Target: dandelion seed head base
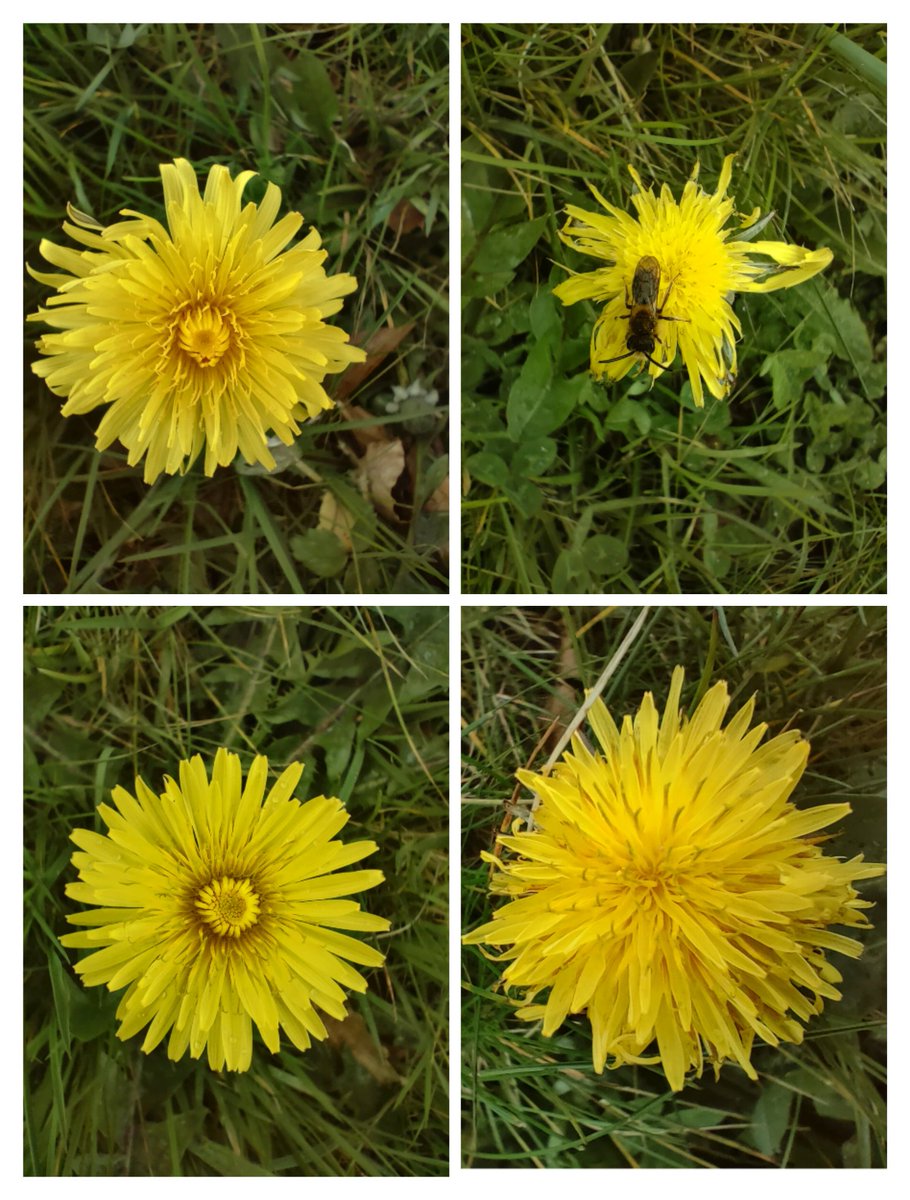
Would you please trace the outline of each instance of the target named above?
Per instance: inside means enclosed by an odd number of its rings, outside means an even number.
[[[195,902],[197,908],[205,923],[217,934],[222,936],[237,937],[257,922],[260,908],[259,898],[248,879],[238,880],[225,876],[202,888]]]

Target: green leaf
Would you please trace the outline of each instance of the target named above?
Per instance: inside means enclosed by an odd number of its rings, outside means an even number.
[[[628,551],[624,543],[611,535],[595,534],[562,551],[558,557],[553,575],[552,584],[553,592],[583,592],[604,590],[603,584],[623,572],[628,564]]]
[[[577,406],[590,384],[587,375],[577,375],[568,379],[553,380],[553,356],[551,350],[551,339],[534,343],[516,380],[511,387],[507,403],[507,421],[509,436],[517,442],[539,439],[561,427]]]
[[[507,421],[509,436],[515,441],[525,440],[528,425],[533,423],[536,414],[545,404],[552,380],[553,362],[549,340],[536,341],[531,345],[518,377],[511,386],[507,403]]]
[[[866,325],[853,305],[848,299],[840,297],[832,289],[824,293],[824,307],[836,327],[836,340],[834,344],[834,353],[840,357],[858,365],[869,363],[872,358],[872,345]]]
[[[478,261],[485,275],[500,272],[512,272],[527,256],[536,244],[544,230],[549,217],[541,217],[534,220],[506,229],[495,230],[489,234],[483,245],[481,257]]]
[[[85,988],[67,975],[71,986],[69,990],[70,1026],[73,1037],[78,1041],[86,1043],[112,1031],[114,1027],[116,1010],[121,997],[112,995],[101,987]]]
[[[66,968],[56,953],[48,951],[48,964],[52,991],[59,1030],[66,1052],[69,1053],[72,1039],[71,1021],[73,982]]]
[[[767,356],[759,372],[771,378],[774,405],[777,410],[781,411],[798,401],[804,389],[804,385],[820,364],[819,356],[815,352],[803,350],[783,350]]]
[[[322,60],[310,51],[301,50],[289,67],[294,79],[292,90],[292,102],[295,109],[313,131],[327,138],[331,135],[332,125],[338,114],[338,99]]]
[[[432,614],[433,622],[424,632],[415,629],[411,634],[410,644],[414,661],[399,691],[399,703],[403,706],[416,702],[431,694],[440,687],[445,687],[448,667],[448,627],[446,622],[437,620],[435,611],[424,608],[418,610],[419,620],[428,614]]]
[[[465,465],[467,470],[475,479],[492,487],[502,488],[508,479],[510,474],[507,464],[499,455],[489,451],[481,451],[468,457]]]
[[[446,479],[449,473],[449,457],[446,453],[431,461],[424,469],[417,495],[417,505],[421,506]]]
[[[355,715],[349,707],[319,735],[318,744],[324,751],[326,776],[330,789],[336,789],[349,762],[356,738]]]
[[[527,517],[532,517],[541,511],[543,504],[543,498],[539,488],[531,480],[511,480],[505,489],[506,493],[523,515]]]
[[[210,1140],[202,1140],[193,1146],[193,1153],[214,1171],[214,1175],[229,1177],[274,1177],[274,1173],[256,1164],[236,1153],[227,1146],[220,1145]]]
[[[807,1068],[800,1068],[786,1075],[787,1081],[790,1086],[810,1099],[819,1116],[853,1122],[856,1118],[856,1107],[848,1097],[838,1093],[827,1079],[821,1078],[817,1072]]]
[[[134,26],[128,23],[124,27],[118,39],[117,44],[117,49],[126,49],[132,46],[145,34],[147,27],[144,23]]]
[[[73,107],[74,112],[78,112],[89,103],[113,67],[115,59],[112,56],[97,73],[79,97]],[[86,203],[85,207],[89,207]]]
[[[604,421],[605,428],[630,434],[633,428],[642,436],[646,436],[650,432],[652,421],[646,405],[642,400],[626,396],[622,396],[609,410]]]
[[[772,1083],[765,1086],[753,1110],[750,1133],[752,1144],[762,1153],[769,1157],[774,1157],[778,1153],[789,1124],[794,1095],[792,1090],[776,1083]]]
[[[864,462],[857,463],[855,477],[857,486],[865,490],[875,490],[883,485],[886,475],[884,462],[868,460]]]
[[[392,703],[388,687],[384,678],[380,674],[363,689],[362,698],[358,707],[361,715],[359,730],[361,740],[365,741],[377,729],[384,723],[392,707]]]
[[[466,300],[474,298],[492,296],[506,288],[512,281],[514,277],[514,272],[510,270],[503,270],[492,272],[484,271],[478,275],[462,276],[462,298]]]
[[[627,547],[620,539],[607,534],[595,534],[587,539],[582,548],[589,570],[595,581],[599,579],[605,581],[614,578],[626,569],[629,559]]]
[[[86,25],[86,39],[89,44],[104,47],[109,49],[115,40],[119,39],[121,32],[121,25],[114,23],[94,23]]]
[[[535,439],[523,441],[518,445],[512,458],[511,471],[513,478],[523,479],[544,474],[555,460],[557,449],[556,441],[548,436]]]
[[[290,547],[292,554],[312,572],[322,578],[335,577],[343,571],[347,563],[348,555],[343,543],[330,529],[311,529],[300,535],[296,535],[291,538]]]
[[[547,289],[541,289],[535,296],[529,307],[529,315],[530,329],[537,341],[551,338],[560,330],[561,322],[561,317],[558,304],[551,291]]]
[[[680,1124],[689,1128],[704,1129],[723,1125],[727,1114],[721,1110],[700,1106],[685,1106],[679,1111],[678,1118]]]
[[[467,256],[474,248],[475,244],[489,222],[496,202],[496,190],[491,175],[501,175],[501,172],[492,171],[484,164],[464,161],[462,165],[461,192],[462,236],[462,253]],[[463,142],[463,148],[478,151],[483,147],[473,136]]]

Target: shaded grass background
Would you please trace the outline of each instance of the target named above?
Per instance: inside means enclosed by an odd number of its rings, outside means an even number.
[[[447,1128],[447,615],[428,609],[95,608],[81,607],[25,609],[25,1102],[25,1174],[30,1175],[437,1175],[447,1171]],[[387,956],[385,968],[368,971],[369,990],[347,1006],[366,1024],[361,1048],[397,1071],[400,1083],[379,1082],[384,1072],[364,1066],[337,1036],[300,1054],[282,1038],[282,1052],[272,1057],[254,1032],[254,1059],[249,1073],[213,1073],[202,1060],[168,1061],[165,1044],[145,1056],[140,1038],[118,1041],[114,1013],[122,994],[80,985],[71,967],[82,953],[62,949],[57,940],[76,904],[64,897],[64,885],[76,878],[68,832],[76,826],[105,830],[94,810],[118,783],[131,790],[137,772],[155,791],[183,758],[199,752],[209,766],[221,744],[240,754],[244,774],[256,752],[269,756],[271,781],[294,759],[307,764],[296,796],[339,795],[351,814],[344,839],[372,838],[380,847],[369,862],[385,872],[386,882],[362,896],[364,907],[392,919],[391,932],[369,937]]]
[[[675,1096],[655,1068],[625,1067],[596,1076],[591,1065],[591,1029],[583,1018],[571,1017],[551,1039],[541,1038],[539,1023],[520,1022],[497,983],[500,970],[473,946],[463,948],[463,1164],[473,1167],[881,1167],[885,1157],[885,883],[873,879],[861,885],[874,929],[858,934],[866,949],[859,961],[831,955],[844,977],[842,998],[809,1023],[803,1044],[773,1048],[757,1042],[752,1057],[759,1083],[728,1062],[715,1083],[711,1069]],[[885,608],[726,607],[653,609],[603,695],[615,719],[636,711],[644,691],[651,690],[661,711],[674,665],[687,667],[682,705],[689,712],[717,678],[729,681],[732,713],[757,692],[756,718],[769,724],[768,738],[786,727],[797,727],[811,740],[811,760],[794,796],[798,807],[848,801],[854,812],[836,828],[827,853],[847,857],[861,851],[869,861],[884,861],[885,785]],[[640,610],[544,607],[464,610],[463,930],[489,919],[488,868],[478,856],[513,819],[508,801],[528,799],[513,778],[518,766],[539,769]]]
[[[328,394],[355,401],[366,413],[336,411],[306,426],[295,444],[302,464],[265,478],[221,468],[208,480],[197,463],[186,477],[163,477],[150,489],[116,445],[99,457],[93,432],[104,410],[62,420],[59,401],[28,368],[25,373],[26,592],[245,593],[445,591],[447,514],[424,507],[447,473],[447,220],[448,38],[439,25],[26,25],[25,26],[25,256],[30,265],[48,268],[37,252],[41,237],[70,245],[60,227],[67,200],[107,224],[125,207],[164,219],[158,164],[179,156],[190,159],[202,179],[213,163],[261,172],[244,196],[259,201],[269,180],[283,189],[282,213],[294,209],[319,230],[328,253],[326,270],[353,272],[360,284],[336,320],[373,356],[373,373],[349,395],[351,373],[326,378]],[[350,478],[359,434],[365,429],[403,439],[409,468],[395,489],[396,520],[379,515]],[[325,489],[355,517],[351,560],[313,533]],[[26,310],[33,311],[49,290],[28,280]],[[28,326],[27,357],[44,326]],[[415,389],[403,403],[392,399],[395,386]]]
[[[465,590],[481,593],[684,592],[879,592],[885,589],[885,26],[878,24],[841,26],[838,34],[812,25],[468,25],[463,28],[463,443],[469,488],[464,499]],[[567,273],[599,266],[558,241],[567,202],[598,212],[588,181],[618,208],[631,212],[629,163],[656,192],[665,184],[677,198],[698,158],[702,186],[713,192],[723,157],[737,153],[731,191],[740,212],[777,213],[761,237],[832,248],[836,259],[823,275],[795,289],[736,298],[734,308],[743,326],[738,380],[729,399],[694,409],[686,373],[677,364],[650,389],[634,372],[616,384],[595,384],[588,375],[589,338],[597,311],[587,302],[564,309],[550,291]]]

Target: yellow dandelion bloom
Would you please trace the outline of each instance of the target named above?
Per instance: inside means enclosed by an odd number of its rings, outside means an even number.
[[[862,945],[827,926],[869,927],[853,883],[882,874],[883,866],[824,856],[817,833],[851,812],[845,802],[800,810],[788,800],[806,765],[810,747],[797,731],[786,732],[759,746],[767,726],[750,727],[755,701],[751,700],[722,728],[729,701],[726,683],[712,686],[688,721],[678,711],[684,670],[675,669],[662,721],[648,692],[634,720],[627,715],[618,730],[602,701],[595,702],[588,716],[603,752],[592,752],[579,736],[548,778],[521,770],[517,777],[540,797],[532,830],[519,829],[497,840],[517,858],[484,857],[499,868],[490,887],[511,900],[464,941],[502,947],[505,985],[524,990],[519,1018],[543,1021],[543,1034],[550,1037],[570,1013],[586,1013],[592,1029],[594,1070],[631,1063],[660,1064],[672,1089],[680,1090],[689,1071],[701,1074],[705,1057],[717,1068],[730,1058],[755,1080],[750,1054],[755,1037],[769,1044],[802,1041],[804,1021],[838,998],[839,971],[826,959],[826,950],[858,957]],[[545,1003],[532,1002],[543,989],[550,989]]]
[[[247,462],[275,468],[266,440],[271,432],[289,446],[306,420],[333,406],[322,385],[324,378],[365,357],[341,329],[325,323],[358,284],[351,274],[326,275],[319,233],[312,228],[299,244],[288,249],[304,218],[292,211],[275,224],[282,193],[270,182],[260,204],[242,204],[242,193],[256,172],[244,170],[233,181],[226,166],[212,166],[201,196],[193,168],[185,159],[160,166],[168,228],[140,213],[123,209],[125,220],[104,228],[69,206],[64,231],[85,249],[76,250],[41,241],[41,254],[64,273],[29,272],[58,293],[29,318],[54,328],[36,342],[43,358],[32,365],[55,395],[67,398],[61,412],[66,416],[109,405],[97,429],[96,445],[101,451],[118,439],[127,450],[130,466],[145,458],[144,481],[186,470],[205,447],[204,473],[231,463],[239,452]]]
[[[81,880],[66,887],[68,897],[97,907],[68,917],[69,922],[87,929],[61,937],[62,944],[94,951],[75,966],[86,986],[106,985],[111,992],[127,987],[117,1010],[118,1038],[128,1039],[147,1027],[141,1050],[150,1052],[168,1035],[168,1058],[199,1057],[205,1048],[212,1069],[247,1070],[251,1064],[253,1023],[271,1053],[279,1051],[279,1026],[300,1051],[327,1034],[317,1009],[341,1020],[346,1016],[344,988],[365,992],[368,983],[350,962],[374,968],[384,962],[382,953],[337,930],[371,932],[387,930],[389,921],[362,911],[350,896],[383,882],[379,869],[334,873],[376,851],[374,841],[345,844],[335,838],[349,818],[340,799],[319,797],[302,804],[291,797],[303,771],[300,763],[289,766],[266,795],[268,759],[256,757],[243,784],[239,756],[220,748],[209,779],[201,756],[179,763],[179,782],[165,776],[165,791],[158,796],[137,777],[135,797],[119,786],[111,793],[116,807],[98,806],[108,834],[76,829],[70,836],[81,850],[72,856]]]
[[[608,262],[607,267],[570,277],[552,290],[566,306],[587,298],[605,304],[592,332],[590,362],[595,379],[618,380],[638,365],[655,378],[674,363],[678,351],[687,370],[696,407],[704,407],[704,386],[719,400],[728,394],[736,374],[735,338],[742,328],[730,302],[736,292],[766,292],[802,283],[827,267],[834,256],[828,248],[812,250],[776,241],[746,241],[735,227],[724,228],[734,209],[734,200],[725,196],[731,181],[734,155],[725,158],[715,194],[706,193],[697,183],[697,164],[677,203],[666,184],[657,197],[644,186],[634,167],[628,167],[638,189],[631,197],[637,218],[614,207],[591,185],[591,191],[609,216],[568,205],[569,218],[560,232],[562,241],[576,250]],[[755,225],[754,214],[743,223]]]

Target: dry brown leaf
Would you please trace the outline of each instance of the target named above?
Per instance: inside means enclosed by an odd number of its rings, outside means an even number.
[[[383,326],[372,336],[363,348],[366,352],[367,358],[365,362],[349,366],[340,379],[334,393],[336,400],[343,401],[349,396],[383,363],[385,359],[408,335],[414,328],[415,323],[411,322],[399,327]]]
[[[406,234],[424,226],[424,215],[408,200],[403,198],[396,205],[390,214],[388,220],[389,227],[399,236]]]
[[[392,491],[401,476],[405,466],[405,451],[399,438],[382,444],[376,443],[368,445],[355,473],[355,477],[362,492],[369,497],[377,508],[386,516],[392,519],[397,519]]]
[[[333,532],[349,553],[352,548],[352,540],[350,534],[355,522],[355,518],[347,508],[340,504],[331,491],[325,491],[320,506],[317,527]]]
[[[578,710],[579,700],[575,688],[566,680],[578,677],[579,671],[576,647],[569,635],[563,630],[561,640],[559,658],[556,676],[559,681],[551,691],[547,703],[546,710],[552,719],[549,726],[552,742],[558,740],[567,724],[573,719]]]
[[[351,1013],[342,1021],[321,1013],[328,1035],[328,1042],[336,1048],[345,1047],[349,1049],[356,1061],[380,1084],[401,1083],[401,1077],[389,1063],[385,1049],[373,1040],[361,1016],[356,1013]]]
[[[428,512],[449,512],[449,480],[448,475],[443,482],[438,486],[424,504],[424,510]]]
[[[386,443],[393,439],[386,425],[371,423],[347,430],[362,448],[374,443]],[[360,406],[350,404],[344,406],[344,417],[354,422],[374,422],[372,415]]]
[[[429,513],[434,512],[448,513],[449,509],[449,477],[447,476],[422,505],[422,511]],[[416,480],[419,470],[420,453],[415,443],[408,450],[407,466],[411,480]]]

